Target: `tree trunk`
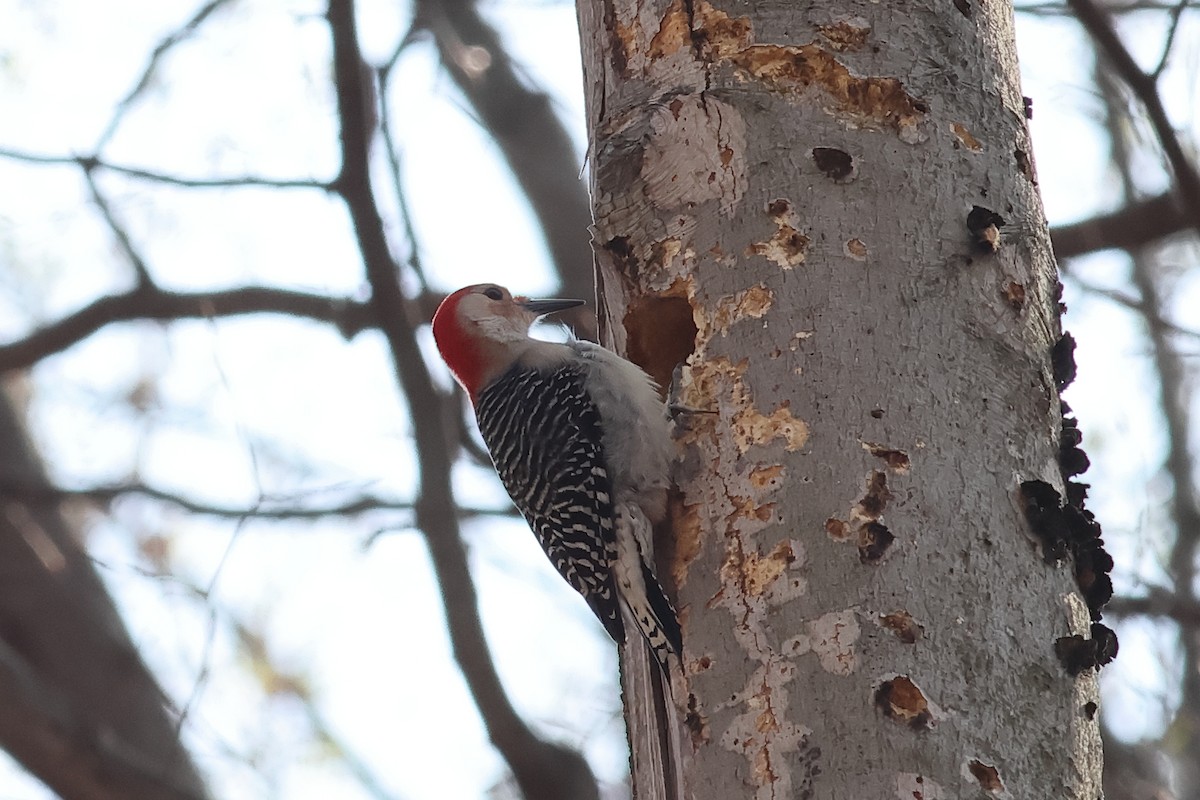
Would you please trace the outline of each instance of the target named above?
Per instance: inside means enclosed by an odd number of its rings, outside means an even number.
[[[204,800],[209,794],[180,740],[179,725],[167,708],[167,700],[141,659],[92,564],[56,508],[24,502],[20,495],[43,496],[48,483],[7,393],[0,391],[0,484],[28,489],[0,498],[0,745],[65,800]]]
[[[739,4],[718,8],[703,0],[580,0],[602,318],[610,340],[672,390],[681,459],[673,525],[658,550],[659,574],[675,588],[683,617],[688,685],[677,719],[646,725],[645,681],[625,685],[638,796],[670,796],[671,775],[682,775],[688,798],[992,797],[1093,799],[1101,795],[1096,676],[1088,657],[1072,658],[1072,645],[1090,648],[1089,615],[1099,604],[1085,600],[1046,518],[1059,514],[1061,410],[1051,354],[1060,336],[1056,275],[1035,179],[1008,3],[882,4]],[[682,753],[655,755],[678,721],[685,724]]]

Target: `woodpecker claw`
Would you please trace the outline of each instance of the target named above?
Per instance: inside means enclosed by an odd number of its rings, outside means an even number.
[[[668,410],[672,418],[676,418],[683,414],[718,414],[719,412],[714,409],[698,409],[680,404],[673,403],[668,405]]]

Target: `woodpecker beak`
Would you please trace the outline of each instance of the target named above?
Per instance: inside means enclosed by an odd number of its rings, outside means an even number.
[[[530,312],[540,316],[584,305],[586,301],[575,299],[536,299],[520,298],[516,300],[517,305]]]

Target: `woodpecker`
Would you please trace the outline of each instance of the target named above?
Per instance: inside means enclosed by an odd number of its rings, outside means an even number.
[[[625,606],[670,683],[682,653],[682,635],[676,614],[648,561],[653,524],[664,518],[671,444],[667,411],[651,378],[634,364],[597,345],[577,339],[559,344],[530,338],[529,329],[540,316],[584,304],[582,300],[528,299],[492,283],[464,287],[445,298],[433,317],[433,334],[440,354],[471,400],[481,433],[502,483],[556,569],[583,597],[611,637],[621,645],[626,641],[621,606]]]

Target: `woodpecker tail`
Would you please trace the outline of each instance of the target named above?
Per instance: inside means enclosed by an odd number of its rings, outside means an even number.
[[[620,596],[659,665],[669,684],[682,677],[682,635],[676,612],[647,562],[643,543],[649,543],[652,531],[649,521],[640,508],[619,502],[616,512],[616,532],[618,556],[614,569]]]

